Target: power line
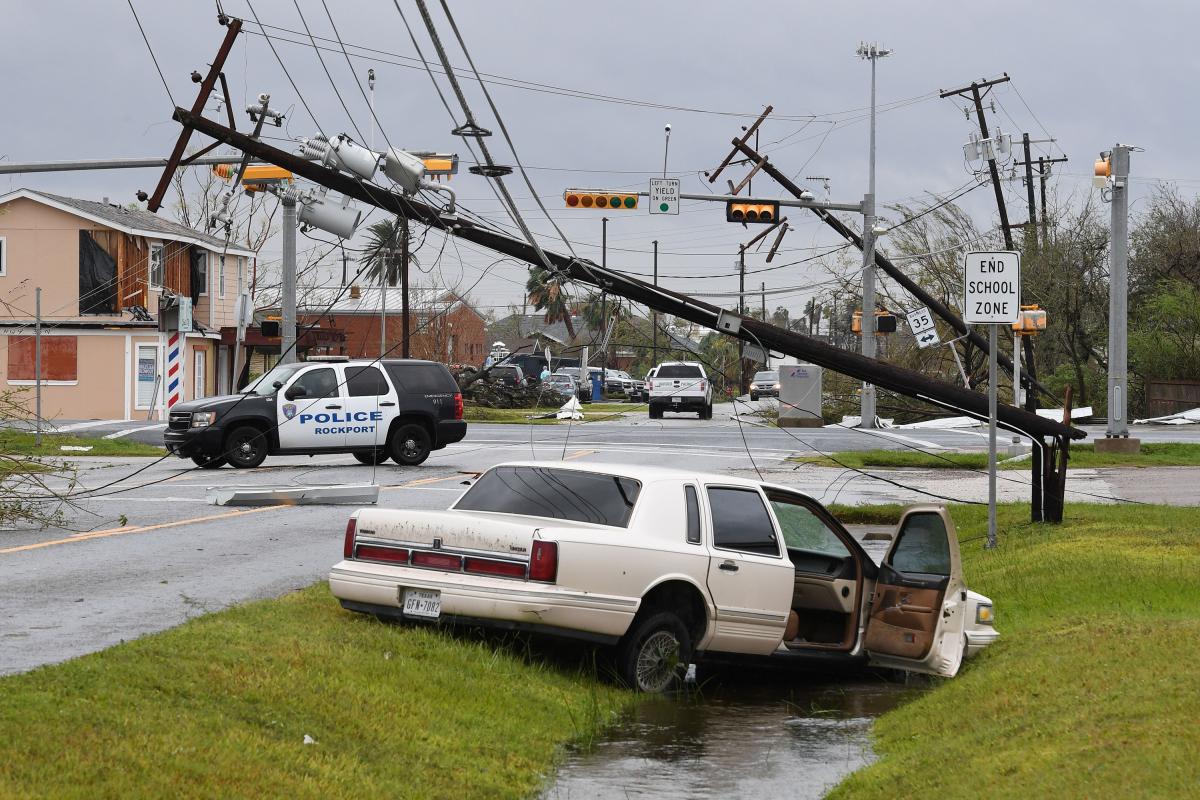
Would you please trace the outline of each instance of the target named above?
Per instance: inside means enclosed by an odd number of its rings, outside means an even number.
[[[176,106],[173,96],[151,45],[135,8],[131,0],[127,0],[128,5],[154,64],[163,86],[168,96],[172,108],[173,110]]]

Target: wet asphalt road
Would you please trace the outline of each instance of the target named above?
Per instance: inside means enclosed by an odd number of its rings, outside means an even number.
[[[915,502],[931,499],[913,489],[947,497],[978,500],[986,497],[985,476],[929,471],[884,472],[912,490],[843,470],[787,464],[790,454],[869,447],[919,446],[926,449],[979,449],[984,441],[978,431],[917,431],[864,433],[840,429],[802,429],[792,432],[738,424],[721,413],[710,423],[683,416],[653,422],[639,415],[617,421],[568,426],[472,425],[466,440],[436,453],[421,468],[363,467],[347,455],[271,458],[259,469],[203,471],[180,459],[78,459],[79,486],[61,529],[0,531],[0,673],[20,671],[70,658],[178,624],[187,618],[245,600],[274,596],[324,578],[339,556],[348,507],[315,506],[250,509],[213,506],[205,502],[207,486],[319,485],[378,482],[386,506],[428,509],[446,508],[463,489],[465,474],[505,461],[534,458],[686,466],[717,473],[751,475],[797,487],[828,503]],[[1200,503],[1193,480],[1147,481],[1145,471],[1121,483],[1094,471],[1080,471],[1068,481],[1078,500],[1127,492],[1169,491],[1178,500]],[[1028,494],[1027,473],[1002,473],[1001,499],[1024,499]],[[107,435],[109,424],[121,431],[145,426],[120,421],[75,429],[76,435]],[[160,431],[135,431],[157,442]],[[1168,429],[1162,436],[1181,436],[1180,429]]]

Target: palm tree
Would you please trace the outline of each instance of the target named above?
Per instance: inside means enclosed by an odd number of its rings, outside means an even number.
[[[386,275],[387,286],[394,287],[399,283],[401,262],[400,257],[402,238],[408,235],[408,227],[406,218],[397,216],[390,219],[385,219],[368,226],[366,240],[359,262],[365,267],[364,275],[368,284],[380,282],[381,275]],[[415,259],[410,252],[410,264],[414,263]]]
[[[573,340],[576,335],[571,318],[571,309],[565,286],[567,278],[563,273],[554,273],[544,268],[532,267],[530,272],[526,288],[530,301],[536,310],[545,312],[545,321],[549,324],[561,321],[565,324],[569,340]]]

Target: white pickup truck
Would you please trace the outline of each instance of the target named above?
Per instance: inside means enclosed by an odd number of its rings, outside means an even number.
[[[877,566],[852,536],[815,500],[790,488],[738,478],[637,466],[525,462],[499,465],[483,473],[447,512],[366,508],[353,514],[345,531],[344,557],[330,572],[330,588],[346,609],[418,622],[457,623],[533,631],[616,646],[618,671],[633,688],[654,693],[672,687],[687,664],[711,655],[756,656],[780,661],[864,663],[947,676],[956,674],[962,660],[996,639],[991,600],[968,590],[963,580],[955,527],[943,507],[921,506],[905,510],[884,562]]]
[[[700,419],[711,419],[713,390],[702,364],[695,362],[664,362],[655,368],[654,378],[647,378],[646,388],[649,399],[649,419],[661,419],[664,412],[697,411]]]

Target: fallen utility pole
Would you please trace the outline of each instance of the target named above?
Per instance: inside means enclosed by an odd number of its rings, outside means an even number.
[[[27,162],[20,163],[0,162],[0,174],[11,174],[122,169],[155,168],[161,169],[168,166],[170,159],[163,157],[150,158],[100,159]],[[189,160],[188,166],[209,166],[240,163],[242,154],[235,155],[203,155]]]
[[[543,264],[538,252],[527,242],[476,225],[455,215],[445,215],[438,209],[374,185],[368,186],[351,176],[317,164],[177,107],[173,118],[185,126],[313,182],[393,214],[400,215],[532,265]],[[986,399],[979,394],[888,363],[871,359],[749,317],[742,319],[737,338],[872,383],[891,391],[980,419],[987,419]],[[715,330],[721,308],[612,270],[605,270],[590,260],[575,258],[541,249],[553,268],[567,277],[629,299],[661,313],[677,316]],[[1050,437],[1064,441],[1085,437],[1082,431],[1006,405],[999,409],[999,421],[1004,428],[1036,438]]]

